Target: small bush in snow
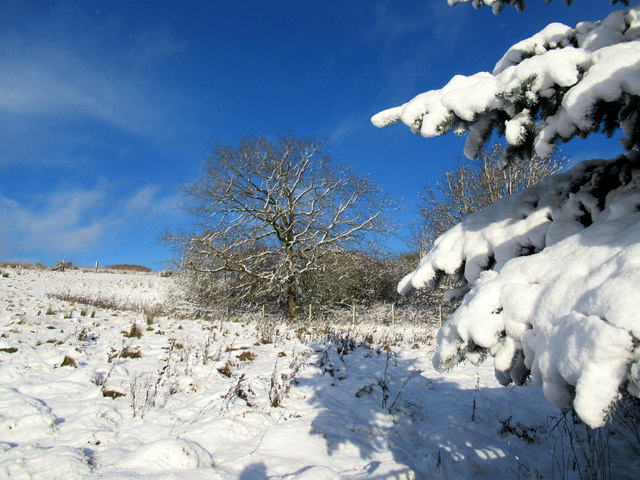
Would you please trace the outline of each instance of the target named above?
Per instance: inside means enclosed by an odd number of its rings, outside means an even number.
[[[129,272],[146,273],[152,272],[152,269],[144,266],[139,265],[123,264],[112,265],[107,267],[108,270],[112,270]]]
[[[124,336],[130,338],[141,338],[143,334],[143,330],[141,326],[137,324],[133,324],[129,330],[124,332]]]
[[[257,357],[255,354],[249,351],[245,351],[237,356],[238,360],[246,362],[247,361],[252,361],[256,359]]]
[[[126,347],[120,354],[121,359],[122,358],[126,358],[137,359],[142,358],[142,354],[140,350],[130,347]]]
[[[66,366],[70,366],[74,368],[78,368],[79,365],[77,361],[73,358],[69,356],[65,356],[62,363],[61,364],[62,367]]]
[[[225,377],[230,378],[233,376],[233,372],[231,369],[231,364],[227,361],[223,366],[217,369],[218,372]]]

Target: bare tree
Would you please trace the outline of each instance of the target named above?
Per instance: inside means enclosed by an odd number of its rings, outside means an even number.
[[[539,182],[548,175],[559,172],[567,162],[556,155],[546,158],[535,156],[530,159],[514,158],[505,166],[505,149],[497,143],[489,150],[484,150],[474,159],[463,163],[458,162],[453,170],[446,171],[434,187],[428,187],[420,194],[418,207],[422,218],[422,223],[413,233],[414,240],[424,255],[435,239],[466,218],[471,214],[492,204],[500,198],[524,189]]]
[[[380,235],[389,231],[385,213],[394,208],[393,203],[384,193],[381,187],[366,177],[355,174],[345,166],[331,160],[322,142],[285,135],[273,141],[264,137],[245,137],[235,146],[214,144],[204,163],[202,179],[185,187],[186,200],[183,207],[198,219],[194,230],[190,235],[164,237],[181,248],[184,268],[216,277],[234,278],[238,298],[256,291],[274,295],[286,303],[288,315],[293,318],[297,312],[303,275],[328,264],[319,261],[330,252],[375,246]]]

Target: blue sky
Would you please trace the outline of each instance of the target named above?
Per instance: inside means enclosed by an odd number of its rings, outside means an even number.
[[[574,26],[578,21],[602,19],[613,9],[606,0],[576,0],[570,8],[559,0],[547,5],[541,0],[530,0],[523,15],[508,8],[497,18],[487,8],[477,11],[467,5],[448,7],[445,0],[255,1],[42,1],[2,0],[0,10],[0,260],[39,261],[50,265],[63,258],[80,265],[130,263],[160,268],[171,252],[155,240],[161,230],[189,224],[189,218],[178,208],[180,185],[196,180],[210,141],[235,142],[243,135],[287,133],[325,138],[334,157],[388,187],[404,203],[397,219],[405,227],[416,217],[415,200],[421,188],[436,181],[446,162],[452,163],[462,150],[462,140],[452,136],[426,140],[412,134],[404,127],[374,128],[368,119],[379,110],[402,103],[423,91],[443,86],[451,76],[491,69],[508,47],[556,20]],[[596,140],[567,145],[563,151],[577,159],[612,156],[621,150],[615,142]],[[404,228],[388,246],[402,251]]]

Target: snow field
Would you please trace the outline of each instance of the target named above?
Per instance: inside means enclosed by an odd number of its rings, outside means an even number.
[[[23,479],[272,479],[555,478],[580,478],[581,470],[573,469],[568,438],[560,424],[580,430],[576,439],[586,439],[585,430],[546,402],[539,386],[499,388],[491,364],[464,367],[443,375],[430,366],[434,347],[432,327],[368,325],[329,326],[217,320],[207,321],[164,316],[160,307],[172,302],[167,293],[175,291],[174,279],[142,274],[100,274],[78,271],[56,272],[4,269],[9,276],[0,278],[0,478]],[[638,454],[620,437],[611,437],[611,468],[617,478],[637,478]],[[153,307],[154,315],[140,311],[110,310],[64,301],[46,295],[61,292],[85,298],[112,299],[115,303]]]

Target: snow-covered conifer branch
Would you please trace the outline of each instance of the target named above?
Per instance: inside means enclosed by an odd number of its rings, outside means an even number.
[[[521,12],[525,10],[525,0],[446,0],[451,7],[463,3],[472,3],[473,7],[477,9],[483,6],[491,6],[493,14],[497,15],[502,11],[505,5],[511,5],[515,7],[517,11]],[[629,0],[610,0],[610,3],[614,4],[618,2],[628,6]],[[567,5],[571,4],[573,0],[564,0]],[[545,0],[548,4],[552,0]]]
[[[475,157],[493,131],[505,136],[509,147],[508,156],[530,156],[534,152],[543,157],[549,156],[557,142],[598,131],[619,128],[625,133],[624,147],[629,150],[640,146],[640,134],[635,127],[637,106],[640,102],[640,24],[640,6],[615,12],[600,22],[583,22],[572,28],[556,23],[551,24],[537,34],[511,47],[496,65],[492,73],[482,72],[469,76],[456,75],[443,88],[422,93],[403,105],[382,111],[371,118],[374,126],[383,127],[402,121],[414,132],[426,137],[440,136],[456,126],[456,133],[468,132],[464,153],[469,158]]]

